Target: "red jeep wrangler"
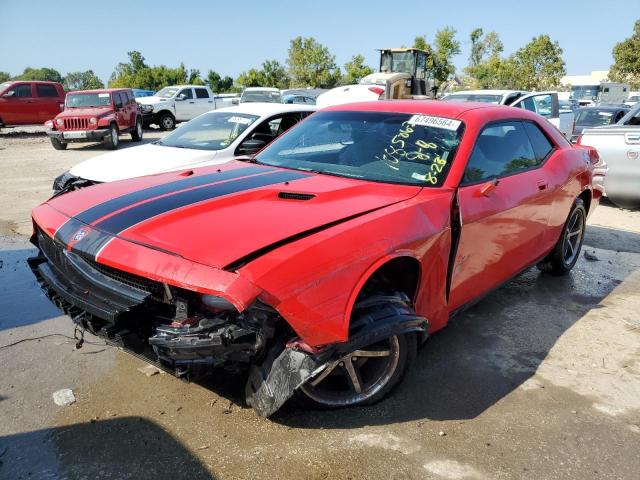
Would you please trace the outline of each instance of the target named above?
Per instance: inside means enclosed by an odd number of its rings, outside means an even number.
[[[53,119],[45,122],[46,132],[49,137],[54,148],[58,150],[65,150],[69,142],[95,142],[104,141],[105,146],[110,149],[118,148],[120,134],[130,133],[133,141],[140,141],[142,137],[142,118],[136,103],[131,89],[103,89],[69,92],[66,97],[65,109]]]

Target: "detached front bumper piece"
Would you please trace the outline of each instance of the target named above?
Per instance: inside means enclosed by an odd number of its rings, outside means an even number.
[[[83,130],[62,131],[47,129],[46,134],[50,137],[65,143],[76,142],[98,142],[103,140],[111,132],[107,129]]]

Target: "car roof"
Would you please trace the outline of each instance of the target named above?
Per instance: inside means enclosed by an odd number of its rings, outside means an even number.
[[[132,90],[129,88],[107,88],[103,89],[80,90],[72,91],[68,92],[69,94],[80,93],[109,93],[127,90]]]
[[[279,92],[281,91],[277,88],[271,87],[248,87],[243,90],[245,91],[264,91],[275,92]]]
[[[475,94],[479,95],[483,94],[490,95],[504,95],[514,93],[527,93],[526,91],[520,90],[511,90],[488,89],[484,90],[465,90],[448,93],[447,96],[452,95]]]
[[[513,107],[498,106],[493,104],[478,102],[444,102],[436,100],[386,100],[382,101],[361,102],[336,105],[322,109],[322,111],[370,111],[412,113],[434,115],[440,115],[452,118],[455,118],[468,111],[473,110],[496,108],[507,108],[512,111]]]
[[[221,111],[263,116],[269,116],[282,113],[297,112],[305,112],[314,111],[318,108],[314,105],[294,104],[251,102],[221,108],[214,111]]]

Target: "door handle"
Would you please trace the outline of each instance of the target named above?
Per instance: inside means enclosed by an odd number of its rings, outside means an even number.
[[[196,103],[193,101],[188,102],[191,104],[192,104]]]
[[[543,191],[547,189],[548,185],[549,184],[545,181],[541,180],[537,182],[539,191]]]
[[[500,183],[499,179],[496,178],[484,184],[480,187],[479,191],[480,195],[487,197],[489,197]]]

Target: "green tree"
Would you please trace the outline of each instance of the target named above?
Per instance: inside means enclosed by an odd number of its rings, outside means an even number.
[[[419,36],[415,37],[414,42],[412,47],[418,49],[429,51],[431,51],[431,47],[426,40],[426,36]]]
[[[337,85],[341,78],[341,73],[339,68],[335,62],[335,56],[330,53],[328,48],[317,42],[313,37],[305,38],[300,36],[291,40],[287,61],[292,87],[300,87],[331,88]]]
[[[559,85],[561,77],[566,73],[565,65],[562,55],[563,51],[557,41],[552,41],[550,37],[545,34],[534,38],[527,44],[512,55],[503,69],[503,73],[510,74],[517,84],[518,88],[529,90],[547,90],[555,88]]]
[[[191,69],[189,72],[187,83],[193,85],[205,85],[205,83],[201,78],[199,69]]]
[[[104,83],[96,76],[92,70],[88,70],[83,72],[70,72],[64,77],[63,86],[67,91],[78,90],[99,89],[104,88]]]
[[[490,32],[485,35],[481,28],[476,28],[470,33],[471,45],[471,49],[469,61],[469,65],[465,68],[465,72],[471,79],[471,86],[475,88],[487,89],[490,88],[499,88],[502,80],[499,72],[505,68],[504,62],[500,57],[504,47],[496,32]]]
[[[2,83],[11,80],[11,76],[8,72],[0,71],[0,83]]]
[[[285,67],[276,60],[266,60],[262,65],[263,86],[284,89],[288,88],[290,84],[290,80]]]
[[[231,90],[234,82],[232,78],[228,76],[222,77],[216,72],[212,70],[209,70],[207,75],[206,84],[210,87],[213,92],[218,93],[222,93],[227,92]]]
[[[434,93],[436,93],[442,84],[452,78],[455,73],[455,66],[453,63],[453,57],[459,54],[461,50],[459,41],[455,39],[456,30],[451,27],[446,27],[437,31],[434,40],[433,53],[431,57],[430,67],[432,71],[432,77],[434,81]]]
[[[34,69],[36,68],[27,67],[21,75],[14,78],[17,80],[36,80],[47,81],[62,82],[62,77],[60,73],[56,70],[52,68],[46,68],[48,67]]]
[[[635,89],[640,88],[640,20],[636,20],[632,36],[616,44],[613,49],[613,53],[614,63],[611,67],[609,76],[611,80],[628,83]]]
[[[241,73],[237,78],[235,82],[243,88],[252,87],[264,86],[264,76],[262,71],[252,68],[247,71]]]
[[[200,72],[196,69],[187,70],[183,62],[176,68],[171,68],[163,65],[157,66],[148,66],[145,62],[145,60],[141,53],[137,51],[128,52],[129,62],[125,63],[119,63],[115,68],[110,78],[109,83],[109,87],[126,87],[156,90],[169,85],[178,85],[191,82],[191,83],[204,85],[204,81],[200,77]]]
[[[345,63],[344,67],[345,73],[342,79],[342,83],[346,85],[356,84],[361,79],[370,74],[374,71],[368,66],[364,64],[364,57],[359,54],[353,56],[349,62]]]

